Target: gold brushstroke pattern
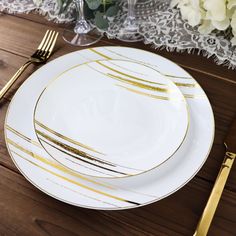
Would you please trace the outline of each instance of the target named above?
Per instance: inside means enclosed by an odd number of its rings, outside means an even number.
[[[151,84],[162,85],[166,85],[161,83],[155,82],[144,80],[135,76],[127,74],[123,72],[117,70],[113,68],[102,63],[100,62],[102,61],[96,61],[98,64],[108,69],[121,75],[124,76],[128,77],[135,80],[140,81],[146,82]]]
[[[131,60],[135,62],[142,63],[140,64],[147,65],[153,67],[153,66],[157,68],[159,68],[155,65],[153,65],[149,63],[145,63],[141,61],[135,60],[133,59],[118,53],[113,51],[106,48],[102,48],[112,53],[124,58]],[[179,76],[171,75],[162,73],[161,71],[157,70],[155,70],[159,73],[164,76],[172,78],[187,79],[192,79],[191,77]],[[106,56],[106,55],[99,52],[99,54],[105,58]]]
[[[99,154],[105,155],[105,154],[95,150],[95,149],[92,148],[79,142],[74,140],[51,129],[40,122],[36,120],[33,121],[42,128],[55,135],[56,136],[65,140],[81,147],[89,150]]]
[[[126,58],[133,61],[133,62],[137,62],[142,64],[143,65],[147,65],[152,67],[154,67],[152,66],[157,67],[156,65],[152,65],[148,63],[144,63],[140,61],[132,60],[134,59],[129,58],[117,53],[112,51],[113,50],[108,50],[107,48],[103,48],[110,52],[118,55],[124,58]],[[176,86],[183,87],[201,87],[196,83],[197,84],[181,83],[176,82]],[[165,76],[173,78],[184,79],[189,79],[193,80],[193,78],[189,77],[185,77],[169,75],[163,73],[157,70],[155,70],[159,73],[164,76]],[[202,96],[204,97],[188,94],[184,94],[185,98],[193,98],[191,99],[198,98],[203,98],[206,96]],[[99,55],[103,56],[103,54],[99,52]],[[94,61],[92,62],[99,62],[96,60]],[[91,68],[95,70],[94,68],[90,67]],[[96,70],[96,71],[100,72],[97,70]],[[94,49],[93,51],[95,51]]]
[[[81,179],[100,186],[105,187],[109,189],[116,189],[118,188],[114,185],[110,185],[95,181],[83,175],[81,175],[75,172],[71,171],[70,170],[55,162],[40,156],[30,151],[25,149],[19,145],[11,141],[11,145],[15,146],[17,148],[23,148],[19,150],[21,150],[22,151],[34,158],[58,170],[70,175]],[[139,194],[150,197],[155,198],[157,197],[155,196],[146,194],[133,191],[128,189],[122,188],[124,190],[135,193],[135,194]],[[28,142],[34,145],[35,145],[35,143],[39,144],[35,140],[33,143],[28,140],[32,140],[22,134],[21,135],[25,137]],[[18,135],[20,137],[19,133],[17,130],[16,135]],[[8,125],[5,126],[7,127],[12,128]],[[6,140],[9,141],[10,139]]]
[[[32,144],[33,144],[38,147],[42,148],[40,144],[33,140],[27,137],[18,131],[17,131],[8,125],[6,125],[7,130],[8,130],[20,137],[25,140]]]
[[[191,88],[200,86],[196,83],[194,84],[186,83],[173,82],[177,85],[175,86],[184,87],[189,87]],[[171,75],[162,73],[161,71],[155,69],[157,72],[166,77],[182,79],[193,79],[190,77],[184,77]],[[119,54],[119,56],[122,56],[124,58],[131,60],[135,62],[141,63],[143,65],[158,67],[156,65],[152,65],[148,63],[146,63],[139,61],[134,60],[128,57],[123,56],[124,55]],[[102,53],[98,52],[95,50],[92,51],[94,52],[105,58],[106,58],[106,55]],[[129,70],[126,68],[124,68],[120,66],[110,62],[112,64],[116,65],[116,66],[121,68],[124,69]],[[138,72],[134,72],[132,73],[136,73],[142,75],[144,75]],[[112,51],[109,51],[115,54],[118,54]],[[143,81],[146,82],[151,82],[149,81]],[[108,59],[113,59],[111,58],[110,58]]]
[[[91,165],[101,168],[103,167],[101,167],[86,160],[83,160],[74,155],[67,152],[66,151],[59,148],[53,145],[45,140],[41,138],[40,137],[40,141],[45,143],[55,149],[58,150],[58,151],[70,156],[71,157],[72,157],[78,160],[88,164]],[[113,177],[117,177],[116,176],[102,172],[95,169],[93,169],[87,166],[83,165],[80,163],[74,162],[78,165],[82,167],[93,171],[105,175]],[[67,157],[66,160],[68,160]],[[70,162],[72,162],[71,159]],[[104,169],[106,169],[106,168],[102,168]]]
[[[45,140],[41,138],[40,137],[40,141],[41,141],[47,144],[53,148],[73,158],[88,164],[99,168],[105,170],[116,173],[128,176],[128,174],[122,172],[107,168],[108,167],[101,166],[99,165],[80,158],[79,157],[67,152],[67,150],[63,150],[53,145]],[[105,175],[111,176],[113,177],[117,177],[106,173],[104,173],[95,169],[90,168],[86,166],[84,166],[78,163],[75,164],[80,165],[85,168],[92,170],[96,172],[101,173]]]
[[[103,184],[88,178],[75,172],[73,172],[66,168],[61,165],[57,164],[56,163],[38,155],[21,146],[13,141],[11,139],[7,138],[7,142],[19,150],[32,157],[37,160],[54,168],[67,174],[69,174],[72,176],[77,177],[83,180],[85,180],[91,183],[105,187],[111,189],[115,189],[114,187]]]
[[[169,90],[164,88],[156,87],[144,84],[134,81],[123,78],[122,77],[111,74],[108,73],[107,76],[108,76],[119,81],[123,82],[127,84],[133,85],[133,86],[148,90],[161,92],[165,93],[170,91]]]
[[[115,85],[123,88],[131,92],[133,92],[137,94],[144,95],[142,96],[146,96],[156,99],[167,100],[167,101],[171,99],[168,97],[160,96],[146,93],[136,90],[120,85],[117,84]]]
[[[91,191],[104,196],[109,197],[116,200],[129,203],[136,205],[140,205],[141,204],[131,201],[127,200],[123,198],[115,196],[110,194],[93,188],[85,185],[74,180],[68,178],[59,174],[44,167],[33,162],[22,156],[20,157],[27,161],[41,169],[49,173],[66,181]],[[9,142],[9,143],[14,142],[9,139],[6,140]],[[34,155],[33,152],[32,154]]]
[[[130,169],[138,171],[144,171],[142,170],[129,167],[124,167],[124,166],[112,163],[93,156],[93,158],[97,158],[95,159],[92,160],[97,161],[101,163],[106,164],[110,166],[116,167],[118,166],[123,168]],[[51,129],[46,126],[38,121],[35,120],[35,123],[39,125],[42,128],[53,134],[58,134],[58,133]],[[41,140],[43,141],[47,143],[47,144],[52,146],[53,148],[57,148],[56,147],[51,145],[51,144],[46,142],[45,140]],[[71,149],[74,148],[68,145],[68,147],[70,147]],[[61,151],[63,150],[59,149],[57,150]],[[79,158],[75,156],[73,156],[76,158]],[[73,150],[77,150],[79,149],[75,149]],[[88,155],[90,154],[85,153]],[[45,132],[44,135],[46,135]],[[68,150],[67,150],[67,151],[71,152]],[[64,135],[63,137],[65,137]],[[46,138],[45,136],[44,138]],[[50,139],[49,141],[51,141]],[[64,145],[66,145],[65,143]],[[82,152],[81,150],[80,152]],[[68,154],[67,152],[66,154]],[[77,154],[76,152],[75,154]],[[90,162],[89,164],[91,164]]]
[[[69,152],[81,156],[79,157],[83,157],[89,160],[98,162],[102,164],[106,164],[111,166],[115,166],[115,165],[108,163],[104,161],[100,160],[95,157],[91,155],[86,153],[86,152],[79,150],[61,142],[46,134],[36,129],[36,133],[44,138],[49,141],[60,147]],[[84,160],[77,158],[80,160],[84,161]]]
[[[111,172],[127,176],[131,175],[130,174],[119,171],[112,169],[106,168],[108,167],[101,166],[95,163],[90,162],[89,160],[99,162],[101,163],[103,162],[96,159],[92,159],[93,157],[77,149],[75,149],[63,143],[62,143],[55,139],[38,130],[35,130],[37,134],[48,140],[50,142],[51,142],[65,150],[62,150],[58,148],[59,147],[54,146],[41,138],[39,139],[42,141],[46,143],[55,149],[78,160],[88,164],[102,169]],[[102,163],[112,166],[113,164]],[[79,157],[83,157],[88,159],[82,159]],[[72,155],[75,154],[79,156]],[[97,172],[99,171],[93,170]],[[113,167],[115,167],[114,165]],[[71,153],[68,153],[69,152]],[[72,153],[74,154],[71,154]]]

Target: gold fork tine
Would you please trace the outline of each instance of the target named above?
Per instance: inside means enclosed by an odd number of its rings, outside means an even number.
[[[40,50],[41,50],[42,47],[45,42],[45,41],[47,38],[49,31],[50,30],[47,30],[40,44],[37,49]]]
[[[51,45],[48,51],[49,52],[48,57],[50,56],[56,43],[59,33],[57,32]]]
[[[44,51],[48,44],[52,35],[52,33],[55,31],[50,30],[48,35],[44,43],[40,49],[42,51]]]
[[[53,31],[49,41],[48,42],[44,50],[45,51],[44,55],[47,53],[54,39],[56,33],[57,32]]]

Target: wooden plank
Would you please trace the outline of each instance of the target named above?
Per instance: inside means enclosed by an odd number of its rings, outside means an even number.
[[[209,192],[212,186],[206,182],[201,180],[194,180],[191,185],[187,186],[171,196],[161,201],[148,206],[126,211],[97,211],[79,208],[64,204],[47,196],[36,189],[23,178],[1,166],[0,169],[0,188],[5,190],[0,192],[0,206],[1,210],[0,219],[0,226],[4,226],[1,233],[8,235],[68,235],[149,235],[176,235],[183,236],[192,235],[196,224],[201,213]],[[223,195],[222,199],[211,229],[209,236],[218,235],[233,235],[236,231],[236,208],[234,207],[236,202],[236,194],[226,190]]]

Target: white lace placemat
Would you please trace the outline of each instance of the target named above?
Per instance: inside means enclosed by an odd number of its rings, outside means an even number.
[[[236,68],[236,47],[231,45],[230,40],[229,40],[231,36],[229,31],[223,32],[215,32],[210,35],[201,35],[197,30],[197,28],[193,28],[181,19],[180,11],[176,9],[170,9],[169,6],[170,0],[139,0],[137,6],[137,16],[141,23],[140,32],[143,35],[145,43],[150,44],[157,48],[165,48],[170,51],[176,50],[179,51],[187,50],[190,54],[192,50],[197,49],[199,53],[203,51],[203,55],[209,57],[213,56],[216,62],[217,63],[226,65],[231,68]],[[45,15],[49,19],[58,22],[69,22],[74,20],[73,15],[73,7],[65,14],[58,16],[57,5],[57,1],[53,0],[0,0],[0,11],[4,10],[13,13],[27,13],[36,9],[41,14]],[[111,20],[109,29],[105,31],[108,37],[112,38],[116,37],[124,19],[125,19],[127,11],[127,5],[126,2],[121,3],[121,10],[118,16]],[[38,5],[35,4],[36,1]]]

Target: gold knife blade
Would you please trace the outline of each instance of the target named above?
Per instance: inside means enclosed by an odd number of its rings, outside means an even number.
[[[213,218],[219,202],[225,185],[229,175],[231,169],[235,159],[236,159],[236,117],[229,130],[224,143],[226,147],[226,151],[224,160],[221,166],[221,168],[216,179],[215,183],[209,198],[204,210],[200,219],[197,227],[195,231],[194,236],[206,236],[207,234]]]

